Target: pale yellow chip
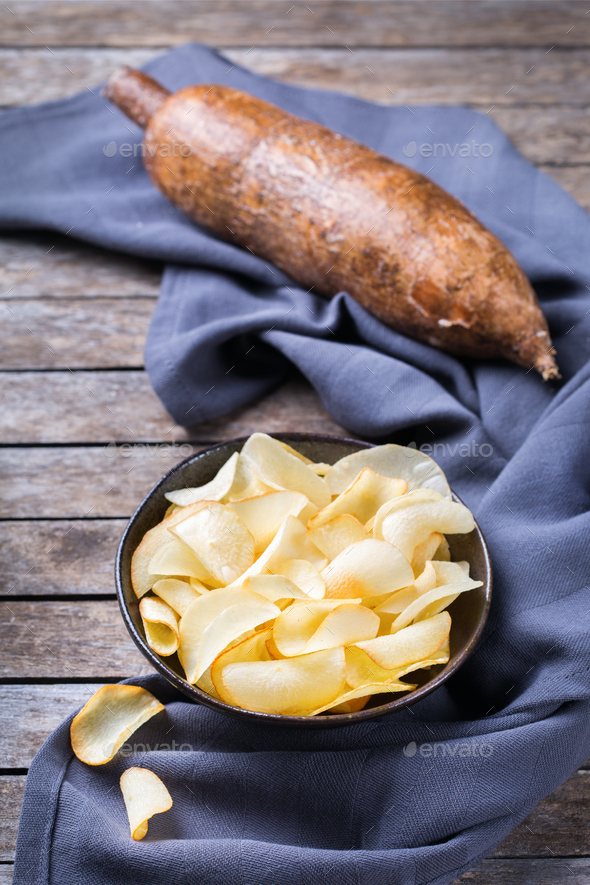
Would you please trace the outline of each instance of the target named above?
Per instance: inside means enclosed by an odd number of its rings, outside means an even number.
[[[441,586],[422,594],[403,611],[398,616],[392,623],[391,632],[393,635],[413,623],[426,621],[446,609],[460,594],[483,585],[482,582],[465,579],[460,582]]]
[[[203,595],[194,601],[188,608],[180,621],[180,643],[179,656],[186,675],[187,681],[192,684],[197,680],[196,674],[198,669],[200,648],[204,631],[213,620],[226,609],[239,603],[269,603],[266,599],[254,593],[239,588],[220,588]]]
[[[312,541],[315,545],[327,558],[329,563],[344,550],[352,544],[366,539],[368,535],[363,526],[355,517],[349,514],[341,514],[320,525],[309,528],[309,534]]]
[[[447,663],[450,655],[448,638],[444,644],[427,658],[418,660],[402,666],[388,669],[380,666],[367,655],[362,649],[353,646],[346,648],[347,684],[353,688],[357,688],[371,682],[386,682],[395,681],[410,673],[420,669],[427,669],[435,665]]]
[[[416,577],[420,575],[424,570],[427,561],[432,560],[444,537],[439,532],[434,532],[430,534],[426,540],[416,546],[413,553],[411,564]]]
[[[305,495],[295,491],[287,490],[268,493],[229,504],[229,508],[238,515],[254,538],[255,553],[257,557],[267,548],[283,523],[288,516],[298,517],[309,503]]]
[[[315,462],[309,464],[310,468],[315,473],[320,476],[325,476],[330,469],[332,465],[325,462]]]
[[[431,564],[436,576],[436,586],[443,586],[446,584],[456,583],[469,579],[469,575],[470,567],[468,562],[464,561],[455,562],[445,561],[438,561],[434,560]]]
[[[451,554],[449,544],[447,539],[443,536],[442,541],[434,555],[432,559],[439,561],[451,561]]]
[[[281,575],[290,580],[301,590],[305,597],[312,599],[322,599],[325,594],[325,582],[317,568],[311,563],[305,559],[284,559],[278,567]]]
[[[373,529],[374,537],[387,541],[397,547],[411,561],[416,547],[427,540],[432,532],[449,533],[469,533],[474,529],[475,523],[472,514],[465,505],[451,501],[428,489],[418,489],[383,505],[377,513]]]
[[[346,514],[354,516],[362,525],[374,516],[383,504],[405,494],[408,488],[407,481],[400,479],[387,477],[376,473],[369,468],[364,468],[354,480],[349,487],[311,519],[309,523],[309,529],[320,526],[338,516]]]
[[[434,569],[433,563],[431,561],[427,561],[423,572],[414,581],[414,586],[420,596],[437,587],[437,575]]]
[[[384,669],[398,669],[421,660],[427,659],[442,646],[449,637],[451,624],[451,619],[449,613],[445,611],[429,619],[409,626],[396,633],[378,637],[367,641],[355,643],[354,646],[365,652],[372,661]]]
[[[120,778],[120,786],[128,816],[132,840],[141,840],[146,834],[148,830],[148,822],[155,814],[165,812],[172,807],[173,801],[165,785],[157,775],[148,769],[136,767],[132,767],[124,771]]]
[[[313,462],[306,456],[289,445],[285,441],[276,440],[283,448],[287,452],[296,457],[304,463],[311,466],[313,465]]]
[[[344,649],[339,647],[293,658],[255,662],[242,662],[226,665],[221,674],[224,692],[232,704],[249,710],[286,715],[309,715],[320,706],[333,703],[344,692],[346,671]]]
[[[168,530],[182,520],[198,510],[204,505],[200,502],[184,508],[178,508],[161,522],[148,531],[144,536],[133,554],[131,566],[131,579],[133,588],[139,599],[149,591],[158,577],[149,572],[149,565],[159,548],[173,540]]]
[[[334,706],[329,708],[328,712],[337,714],[342,713],[346,714],[350,713],[357,712],[365,707],[371,697],[369,694],[361,697],[351,698],[349,700],[338,703]]]
[[[193,577],[189,577],[189,583],[192,588],[200,595],[209,592],[214,586],[215,588],[219,585],[217,581],[214,585],[208,586],[204,585],[201,581]]]
[[[325,605],[323,601],[290,606],[274,621],[273,634],[274,644],[281,655],[290,656],[306,654],[328,648],[344,646],[354,642],[375,637],[378,631],[380,623],[379,618],[369,609],[357,604],[342,604],[333,608]]]
[[[267,621],[276,619],[280,614],[280,609],[270,601],[262,598],[258,601],[245,602],[241,601],[225,609],[210,622],[203,632],[200,645],[196,673],[196,681],[200,678],[207,668],[211,666],[216,657],[226,648],[238,640],[245,633],[250,633]]]
[[[166,578],[158,581],[154,584],[152,589],[154,593],[170,606],[179,616],[183,615],[190,604],[202,594],[189,583],[175,578]]]
[[[255,433],[249,437],[242,450],[241,457],[260,480],[269,486],[278,490],[291,489],[302,493],[320,509],[328,505],[331,499],[330,491],[324,479],[314,473],[307,464],[302,461],[299,455],[292,454],[278,441],[263,433]]]
[[[239,456],[236,451],[220,469],[214,478],[209,482],[199,487],[185,488],[166,493],[165,497],[173,503],[183,507],[199,501],[221,501],[228,495],[233,485]]]
[[[192,550],[178,538],[168,532],[169,540],[157,549],[148,566],[148,573],[153,576],[169,576],[176,576],[193,577],[200,581],[206,581],[218,584],[216,580],[208,571]]]
[[[162,656],[168,656],[174,654],[177,650],[179,642],[179,631],[177,614],[164,600],[157,597],[143,597],[140,602],[139,607],[148,645],[158,654]]]
[[[410,691],[415,689],[417,685],[408,684],[395,680],[385,683],[380,682],[374,683],[368,683],[356,689],[349,689],[339,696],[334,702],[325,704],[312,711],[310,715],[317,715],[329,710],[336,712],[333,708],[334,704],[337,708],[354,700],[359,698],[368,699],[375,694],[396,693]]]
[[[431,488],[451,501],[451,492],[443,471],[434,460],[415,448],[388,444],[358,451],[341,459],[325,474],[332,495],[339,495],[345,490],[364,468],[368,467],[381,475],[393,478],[401,478],[407,481],[410,490],[421,488]]]
[[[272,637],[272,629],[262,629],[235,643],[220,653],[211,666],[211,677],[213,685],[221,700],[226,703],[233,704],[225,691],[221,677],[222,671],[225,666],[239,662],[269,661],[274,659],[268,648],[268,642]]]
[[[130,685],[105,685],[96,692],[72,721],[70,728],[70,734],[72,749],[78,759],[90,765],[101,765],[112,759],[117,751],[140,726],[153,716],[163,710],[164,706],[150,693],[141,687]]]
[[[225,501],[232,502],[244,499],[274,491],[275,490],[263,482],[255,475],[247,463],[240,454],[238,460],[232,486]]]
[[[392,593],[396,590],[409,585],[413,582],[414,576],[410,563],[401,552],[387,542],[374,539],[367,539],[351,545],[334,559],[322,572],[326,587],[326,596],[331,598],[366,597],[381,595],[388,592]]]
[[[327,562],[326,558],[312,542],[305,526],[295,517],[289,515],[282,525],[271,543],[252,565],[234,584],[238,587],[249,577],[261,574],[281,574],[281,564],[292,559],[305,559],[318,569],[323,568]]]
[[[240,518],[228,507],[217,502],[208,502],[201,510],[176,525],[172,530],[184,543],[188,545],[209,573],[222,584],[230,584],[238,578],[251,566],[255,559],[254,546],[254,539]]]
[[[263,574],[245,579],[241,586],[245,590],[255,593],[275,603],[281,600],[290,599],[306,599],[309,597],[294,582],[282,575]]]

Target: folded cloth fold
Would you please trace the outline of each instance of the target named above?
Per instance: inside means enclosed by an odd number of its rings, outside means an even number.
[[[294,364],[311,381],[329,413],[351,432],[373,439],[395,438],[420,446],[438,460],[456,491],[474,511],[489,544],[495,573],[492,612],[483,640],[469,662],[440,690],[412,708],[371,723],[330,731],[294,731],[244,723],[187,703],[157,676],[139,679],[168,706],[130,739],[129,746],[104,768],[88,768],[71,756],[66,722],[51,736],[36,757],[27,782],[17,848],[15,884],[92,882],[103,885],[186,881],[264,883],[448,883],[484,855],[590,754],[590,686],[588,678],[590,591],[584,567],[590,529],[589,345],[590,341],[590,218],[557,185],[526,162],[487,116],[457,107],[380,107],[348,97],[279,84],[241,69],[206,47],[187,45],[151,61],[145,69],[171,90],[196,82],[227,83],[329,126],[427,174],[460,199],[513,251],[534,285],[551,328],[565,382],[545,386],[536,374],[504,362],[461,361],[396,333],[368,314],[345,292],[328,302],[304,290],[274,267],[193,225],[152,187],[140,162],[141,132],[101,98],[99,89],[56,103],[4,112],[0,119],[0,229],[46,228],[127,253],[163,260],[167,266],[146,347],[146,364],[153,386],[176,421],[187,426],[219,416],[270,391]],[[144,842],[131,842],[117,778],[131,764],[145,765],[160,774],[174,798],[173,810],[152,820]]]

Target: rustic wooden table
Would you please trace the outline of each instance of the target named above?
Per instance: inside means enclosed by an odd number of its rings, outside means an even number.
[[[126,634],[115,601],[112,571],[116,544],[129,515],[151,485],[176,461],[205,444],[262,429],[344,432],[323,410],[311,388],[297,376],[271,396],[233,415],[187,430],[174,426],[154,394],[142,367],[143,342],[158,291],[161,268],[53,235],[14,233],[0,240],[0,297],[5,301],[0,332],[1,461],[0,544],[4,555],[1,572],[0,717],[1,752],[0,883],[10,883],[19,811],[27,768],[44,738],[100,684],[147,671],[146,664]],[[257,0],[149,0],[145,2],[15,0],[0,9],[0,106],[5,107],[61,98],[97,84],[122,63],[141,64],[166,48],[192,39],[220,47],[231,61],[276,78],[343,91],[382,103],[463,103],[489,114],[506,130],[522,153],[568,189],[582,205],[590,206],[590,128],[588,82],[590,59],[589,3],[510,0],[393,2]],[[490,884],[590,883],[590,850],[586,840],[590,778],[588,765],[548,798],[480,865],[462,878]],[[134,442],[132,455],[120,445]]]

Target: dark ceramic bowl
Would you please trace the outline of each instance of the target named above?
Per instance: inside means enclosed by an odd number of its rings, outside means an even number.
[[[246,437],[215,445],[180,463],[153,488],[133,515],[121,539],[116,560],[116,585],[122,616],[134,642],[156,670],[190,699],[229,715],[272,725],[309,728],[328,728],[369,720],[411,705],[435,690],[457,671],[472,653],[481,635],[489,610],[492,580],[489,552],[479,527],[468,535],[450,535],[448,539],[453,561],[466,560],[471,564],[471,577],[484,583],[481,587],[459,596],[448,609],[453,619],[450,642],[451,654],[449,663],[413,673],[412,682],[418,682],[418,687],[406,695],[375,695],[364,709],[351,714],[326,714],[310,717],[271,714],[246,710],[232,706],[214,698],[186,681],[177,655],[161,658],[148,646],[139,610],[139,602],[132,588],[130,576],[131,557],[145,533],[161,521],[169,504],[163,494],[181,487],[199,486],[211,480],[220,468],[234,452],[241,450]],[[314,461],[332,463],[344,456],[371,445],[365,442],[321,434],[285,433],[274,435],[289,444]]]

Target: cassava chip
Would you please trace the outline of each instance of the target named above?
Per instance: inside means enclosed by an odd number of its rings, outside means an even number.
[[[439,547],[434,555],[433,559],[439,561],[451,561],[451,554],[449,544],[447,539],[443,536],[441,543]]]
[[[433,589],[437,586],[437,575],[434,569],[432,562],[427,561],[423,572],[414,581],[414,586],[420,596],[426,593]]]
[[[435,461],[420,451],[412,447],[405,447],[393,444],[387,444],[358,451],[341,459],[326,473],[326,480],[333,496],[341,494],[366,466],[376,472],[387,477],[404,479],[408,484],[409,489],[428,488],[435,490],[451,501],[451,492],[444,473]]]
[[[367,608],[357,604],[342,604],[330,609],[321,601],[312,603],[293,605],[280,614],[274,622],[273,637],[276,648],[282,655],[291,656],[311,653],[323,649],[346,645],[364,639],[376,637],[380,622],[378,616]]]
[[[180,616],[182,616],[190,604],[202,594],[190,584],[184,581],[173,578],[167,578],[158,581],[154,584],[152,589],[155,594],[163,600]]]
[[[228,495],[233,484],[239,456],[236,451],[220,469],[214,478],[208,483],[199,487],[179,489],[165,494],[166,498],[173,503],[183,507],[199,501],[220,501]]]
[[[151,588],[157,577],[149,572],[149,565],[159,548],[173,540],[173,536],[169,533],[168,529],[198,510],[203,506],[201,501],[183,508],[179,508],[169,515],[161,522],[147,532],[133,554],[131,568],[131,579],[133,588],[139,599]]]
[[[136,767],[132,767],[124,771],[120,778],[120,786],[128,816],[132,840],[141,840],[146,834],[148,830],[148,822],[155,814],[165,812],[172,807],[173,801],[165,785],[157,775],[148,769]]]
[[[318,527],[338,516],[346,514],[354,516],[362,525],[374,516],[383,504],[405,494],[408,488],[407,482],[402,479],[392,478],[378,474],[368,467],[363,469],[353,481],[348,488],[310,520],[309,528]]]
[[[224,666],[221,675],[224,692],[233,704],[248,710],[287,715],[310,715],[312,711],[323,705],[333,703],[345,688],[345,664],[344,649],[339,647],[293,658],[255,662],[240,662]]]
[[[267,493],[275,490],[263,482],[256,476],[240,454],[237,463],[232,486],[227,496],[227,501],[232,502]]]
[[[344,550],[352,544],[367,539],[367,534],[362,524],[353,516],[349,514],[344,514],[335,517],[320,525],[309,528],[309,534],[312,541],[316,546],[327,558],[329,563]]]
[[[432,532],[449,533],[469,533],[476,527],[472,514],[465,505],[451,501],[429,489],[418,489],[383,505],[377,513],[373,529],[374,537],[387,541],[397,547],[411,561],[416,547],[427,540]]]
[[[276,575],[267,574],[249,577],[240,585],[244,589],[260,595],[272,602],[287,599],[308,599],[307,595],[292,581],[282,575]]]
[[[218,655],[211,666],[211,679],[220,698],[225,702],[231,704],[232,702],[226,694],[221,677],[222,670],[225,666],[239,662],[269,661],[274,659],[268,648],[267,644],[272,636],[272,629],[263,629],[252,634],[227,648]]]
[[[309,502],[305,495],[297,491],[276,491],[228,504],[229,508],[238,515],[254,538],[255,551],[257,557],[268,547],[286,518],[290,516],[298,517]]]
[[[233,588],[219,588],[195,600],[186,611],[180,622],[180,658],[186,674],[187,681],[192,684],[196,681],[200,648],[204,631],[213,620],[227,608],[240,603],[260,603],[267,604],[269,600],[245,590]]]
[[[322,599],[325,594],[325,583],[318,569],[311,563],[304,559],[286,559],[281,562],[279,566],[280,574],[295,583],[305,596],[312,599]]]
[[[232,605],[222,611],[204,630],[200,644],[196,675],[197,681],[221,652],[245,633],[250,633],[265,622],[273,619],[280,615],[280,609],[270,601],[261,598],[260,601],[242,602]],[[240,595],[238,590],[235,595]]]
[[[238,586],[247,578],[256,575],[269,573],[274,574],[281,574],[281,566],[283,562],[293,559],[305,559],[310,562],[318,569],[326,565],[327,560],[311,541],[307,529],[297,518],[289,515],[283,523],[272,542],[250,567],[234,584]]]
[[[70,731],[72,750],[79,759],[89,765],[99,765],[108,762],[128,739],[131,734],[150,718],[164,709],[163,705],[150,693],[143,688],[131,685],[105,685],[96,692],[72,721]]]
[[[143,597],[139,604],[139,608],[148,644],[156,652],[162,656],[168,656],[174,654],[178,648],[179,638],[179,632],[177,616],[174,610],[164,601],[157,597]]]
[[[307,464],[302,461],[300,457],[290,453],[280,442],[263,433],[255,433],[250,436],[242,449],[241,457],[260,480],[271,487],[279,490],[290,489],[300,492],[321,509],[329,504],[331,496],[325,480],[314,473]]]
[[[375,596],[396,590],[409,585],[413,582],[414,576],[410,563],[400,551],[387,542],[374,539],[367,539],[351,545],[334,559],[322,572],[326,587],[326,596],[331,598],[364,597]]]
[[[207,502],[205,507],[185,520],[178,523],[172,530],[194,553],[210,574],[222,584],[232,583],[250,567],[254,561],[254,539],[240,518],[228,507],[217,502]],[[200,579],[199,575],[194,576]]]
[[[437,532],[432,532],[426,540],[416,546],[413,553],[411,564],[416,577],[422,573],[425,567],[426,562],[432,560],[443,538],[441,534]]]
[[[398,615],[392,624],[391,631],[394,634],[416,621],[421,622],[426,621],[445,609],[462,593],[481,586],[483,582],[477,582],[470,579],[465,579],[460,582],[438,587],[423,594]]]
[[[421,660],[427,659],[442,646],[449,636],[451,624],[450,615],[445,611],[429,619],[407,627],[394,634],[390,634],[354,644],[354,647],[362,650],[379,666],[385,669],[398,669]]]
[[[414,689],[418,686],[400,682],[396,680],[392,680],[387,683],[368,683],[355,689],[351,689],[336,698],[334,702],[325,704],[312,711],[309,715],[317,715],[328,710],[335,712],[333,705],[338,707],[359,698],[366,698],[376,694],[393,693],[409,691]]]
[[[168,533],[169,541],[160,547],[153,556],[148,567],[149,574],[159,576],[178,576],[193,577],[200,581],[207,581],[217,583],[216,579],[211,575],[191,549],[179,539]]]

